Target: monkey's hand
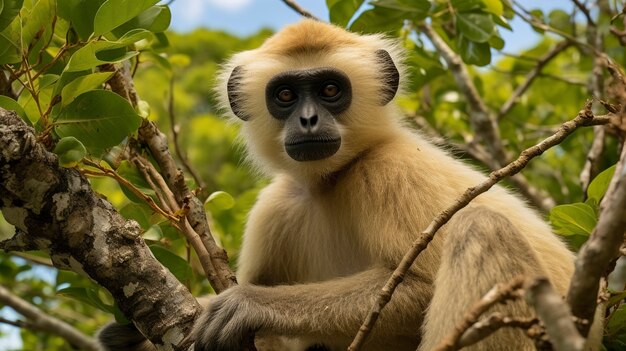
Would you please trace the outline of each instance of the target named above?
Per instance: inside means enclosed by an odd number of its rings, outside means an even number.
[[[233,287],[213,298],[196,322],[194,327],[195,343],[195,351],[240,351],[246,342],[252,341],[255,333],[268,324],[272,325],[272,310],[258,302],[258,294],[254,286],[240,286]]]

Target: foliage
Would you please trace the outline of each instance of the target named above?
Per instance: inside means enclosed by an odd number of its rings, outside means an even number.
[[[211,87],[220,63],[234,52],[256,47],[272,33],[266,29],[248,38],[238,38],[227,33],[199,29],[187,34],[166,32],[172,15],[168,7],[155,0],[5,0],[0,3],[0,83],[6,78],[9,87],[0,84],[0,107],[14,110],[38,131],[40,138],[57,154],[63,167],[75,167],[90,177],[93,188],[108,198],[124,217],[138,221],[155,257],[195,294],[211,291],[188,244],[167,219],[156,213],[134,190],[158,202],[158,197],[135,164],[124,158],[141,122],[154,120],[162,131],[177,130],[179,147],[204,184],[202,194],[213,232],[235,262],[246,215],[264,182],[247,167],[236,141],[237,129],[219,117]],[[537,9],[523,9],[507,0],[327,0],[331,22],[362,32],[385,32],[401,39],[409,54],[405,60],[412,77],[399,103],[402,110],[433,137],[444,136],[449,143],[463,146],[475,141],[475,131],[470,121],[473,107],[458,86],[450,69],[423,33],[415,29],[428,23],[450,48],[461,57],[481,98],[497,118],[499,132],[509,153],[517,154],[552,133],[556,125],[575,116],[591,94],[587,86],[595,64],[585,44],[589,24],[579,17],[567,15],[572,8],[545,13]],[[610,137],[597,167],[602,171],[584,193],[579,177],[594,135],[591,129],[579,131],[523,170],[530,183],[560,203],[548,216],[556,232],[564,236],[575,250],[585,241],[597,222],[599,202],[605,192],[616,157],[617,141]],[[106,291],[80,275],[34,264],[48,258],[36,251],[23,259],[9,253],[0,255],[0,283],[37,306],[90,334],[112,316],[123,323],[124,317]],[[512,31],[511,20],[523,19],[542,39],[532,47],[512,55],[504,55],[503,31]],[[625,343],[623,291],[614,291],[605,343],[608,350],[617,350]],[[136,106],[111,91],[112,65],[124,65],[134,72],[134,82],[141,100]],[[532,85],[504,114],[497,113],[536,67],[539,61],[562,40],[577,40],[543,64]],[[22,330],[24,350],[65,350],[69,348],[58,336]],[[626,57],[619,37],[604,34],[604,50],[623,67]],[[611,23],[609,13],[622,11],[614,5],[598,15],[598,23],[605,34],[611,24],[624,31],[621,21]],[[14,229],[0,218],[0,239],[10,236]],[[465,152],[461,156],[482,169],[489,167]],[[110,174],[114,173],[132,184],[132,188]],[[196,180],[188,176],[190,187],[197,188]]]

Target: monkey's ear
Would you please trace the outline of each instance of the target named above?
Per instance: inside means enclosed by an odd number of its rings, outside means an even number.
[[[380,49],[375,52],[378,62],[380,71],[382,74],[382,78],[381,105],[386,105],[393,99],[398,90],[400,76],[399,72],[390,55],[386,50]]]
[[[243,107],[241,106],[240,91],[240,86],[244,71],[242,66],[237,66],[232,71],[227,83],[227,94],[229,102],[231,109],[236,116],[244,121],[248,120],[248,116],[243,112]]]

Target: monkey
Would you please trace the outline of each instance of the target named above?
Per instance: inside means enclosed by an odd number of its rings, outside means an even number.
[[[330,24],[307,19],[280,30],[257,49],[237,53],[223,67],[218,86],[220,103],[237,123],[251,163],[272,182],[262,190],[249,215],[238,261],[237,276],[240,284],[216,296],[193,327],[196,351],[237,350],[251,336],[281,335],[296,341],[285,350],[305,350],[309,347],[345,350],[361,325],[377,295],[417,236],[438,213],[450,205],[468,188],[486,179],[483,174],[453,157],[404,124],[393,101],[406,83],[405,53],[395,41],[381,35],[359,35]],[[565,295],[573,272],[574,255],[552,231],[549,225],[517,195],[498,185],[457,213],[418,257],[386,306],[363,348],[367,350],[431,350],[462,320],[464,312],[496,283],[508,281],[518,275],[547,276],[558,293]],[[518,330],[504,329],[466,349],[471,350],[532,350],[534,344]],[[517,317],[532,316],[531,308],[519,301],[492,309]]]
[[[313,20],[305,20],[288,26],[265,41],[259,48],[235,54],[222,68],[216,89],[220,105],[235,123],[240,123],[240,134],[250,164],[271,179],[250,211],[238,260],[237,277],[239,284],[213,297],[194,325],[195,351],[237,351],[255,334],[258,350],[346,350],[383,286],[421,231],[468,188],[486,179],[484,175],[407,126],[393,100],[406,88],[405,52],[395,40],[378,34],[355,34],[331,24]],[[497,185],[454,215],[416,260],[386,306],[362,350],[431,350],[460,323],[466,310],[497,283],[505,282],[519,275],[546,276],[558,293],[565,295],[573,272],[573,254],[544,220],[517,195]],[[522,331],[504,328],[466,349],[472,351],[501,350],[535,350],[532,342]],[[491,308],[513,317],[530,317],[534,312],[522,300]]]

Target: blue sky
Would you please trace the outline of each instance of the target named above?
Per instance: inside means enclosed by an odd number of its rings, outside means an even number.
[[[221,29],[240,36],[244,36],[252,34],[264,27],[271,28],[277,30],[289,23],[297,22],[300,18],[298,14],[287,6],[280,0],[176,0],[171,4],[172,16],[172,30],[183,32],[189,31],[201,26],[213,29]],[[526,23],[520,20],[515,20],[511,22],[514,31],[501,30],[501,34],[506,43],[505,51],[512,52],[532,46],[539,38]],[[573,6],[571,0],[522,0],[521,3],[528,9],[540,8],[545,12],[556,8],[560,8],[570,12]],[[328,12],[324,0],[297,0],[297,3],[321,19],[328,20]]]

